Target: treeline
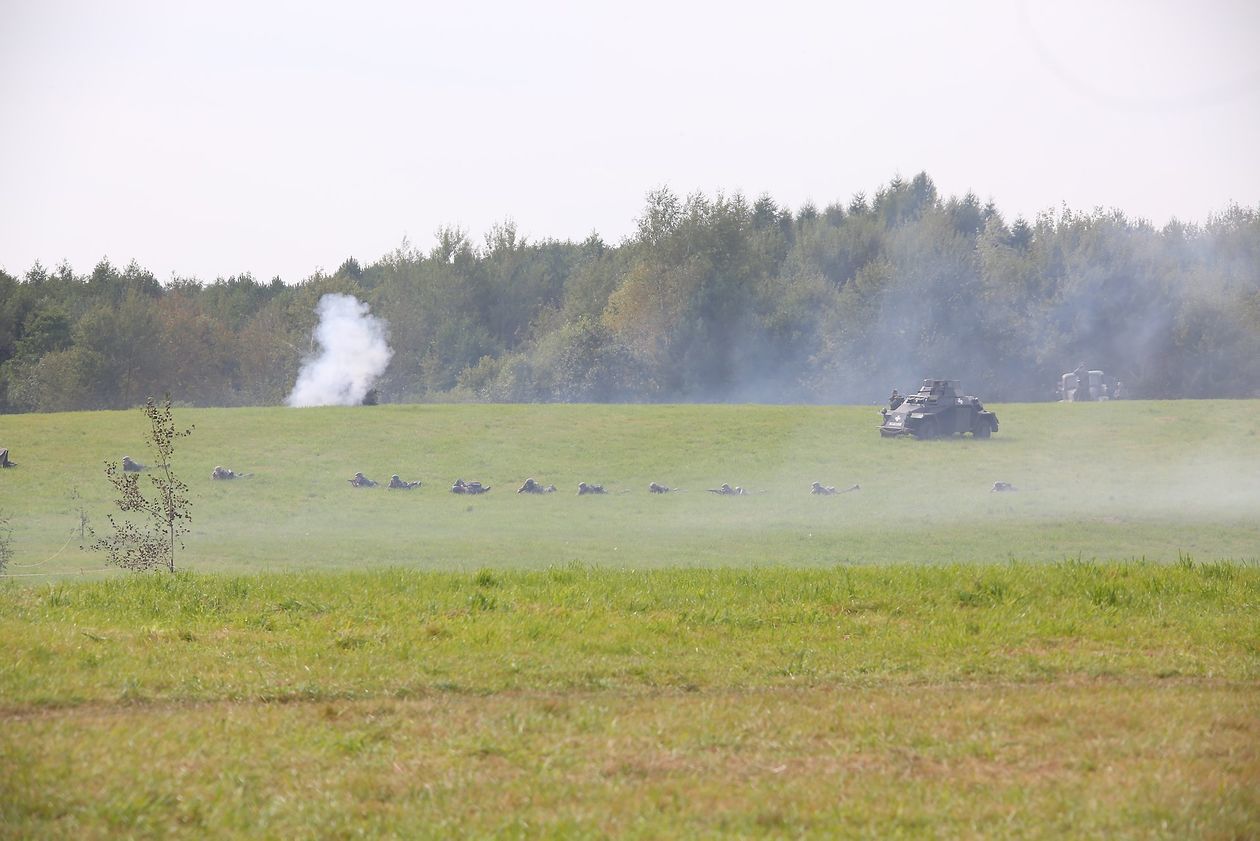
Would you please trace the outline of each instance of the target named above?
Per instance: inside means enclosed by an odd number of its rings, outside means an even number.
[[[378,389],[385,401],[679,401],[872,402],[928,376],[961,378],[967,391],[995,401],[1052,399],[1058,375],[1083,363],[1124,381],[1133,397],[1260,396],[1260,211],[1234,206],[1200,225],[1171,224],[1161,229],[1113,212],[1062,211],[1011,222],[972,195],[942,198],[924,173],[843,204],[788,210],[767,197],[649,194],[634,236],[614,246],[593,235],[583,242],[525,241],[510,222],[495,227],[477,244],[461,229],[443,229],[427,252],[407,244],[366,267],[354,260],[292,286],[242,275],[207,283],[178,278],[164,284],[135,263],[121,269],[104,260],[87,275],[37,265],[19,279],[0,272],[0,410],[9,412],[131,407],[161,392],[196,405],[264,405],[282,402],[309,352],[317,299],[328,291],[355,294],[388,322],[394,355]]]

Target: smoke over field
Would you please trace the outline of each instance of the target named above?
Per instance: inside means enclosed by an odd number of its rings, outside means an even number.
[[[879,413],[870,407],[737,406],[387,405],[369,413],[349,408],[186,410],[179,420],[197,424],[197,434],[180,453],[194,498],[194,528],[185,550],[191,569],[254,570],[291,566],[333,568],[367,563],[421,568],[546,567],[574,562],[622,567],[783,565],[828,566],[845,563],[1058,561],[1067,558],[1176,561],[1182,551],[1201,561],[1260,559],[1260,401],[1116,401],[1107,403],[989,404],[1002,423],[993,439],[921,441],[879,438]],[[90,515],[103,517],[109,505],[94,465],[135,441],[134,420],[127,412],[13,417],[5,439],[24,467],[6,473],[0,499],[22,499],[23,517],[14,523],[14,563],[39,562],[58,551],[70,526],[60,488],[79,487]],[[411,493],[349,487],[356,470],[383,483],[394,473],[425,484]],[[493,492],[472,499],[446,492],[457,477],[490,485]],[[216,463],[255,474],[240,483],[213,483],[207,475]],[[527,476],[558,487],[561,493],[537,498],[514,493]],[[813,482],[862,490],[829,498],[809,494]],[[67,552],[39,571],[75,570],[84,560]],[[706,491],[725,482],[753,491],[748,497],[718,497]],[[578,482],[604,484],[608,496],[578,497]],[[679,494],[649,494],[649,481],[684,489]],[[1014,484],[1018,493],[991,493],[998,481]]]
[[[529,803],[531,828],[603,837],[609,824],[579,824],[659,796],[694,808],[647,810],[675,821],[633,828],[653,836],[807,834],[842,826],[877,827],[931,826],[952,837],[1009,825],[1009,803],[1033,836],[1059,832],[1068,803],[1075,835],[1143,834],[1172,837],[1258,837],[1255,606],[1260,595],[1260,400],[993,405],[1003,424],[991,440],[881,440],[873,408],[780,406],[386,405],[376,409],[180,409],[198,431],[176,454],[194,501],[183,576],[127,576],[80,584],[81,553],[60,553],[80,502],[94,518],[110,510],[98,464],[136,439],[133,412],[18,415],[3,430],[22,466],[0,479],[0,508],[14,510],[15,581],[0,581],[0,614],[10,668],[0,668],[0,760],[22,770],[0,780],[17,838],[56,836],[67,813],[82,827],[118,830],[120,813],[200,838],[200,814],[259,835],[303,835],[312,820],[350,836],[362,824],[364,787],[389,793],[377,834],[419,836],[442,824],[484,835],[511,834],[515,808]],[[426,482],[411,492],[349,486],[355,470],[382,481],[393,472]],[[852,784],[856,768],[872,818],[837,810],[835,792]],[[140,813],[122,812],[142,774],[169,782]],[[258,773],[244,798],[223,798],[222,779],[245,762]],[[446,492],[456,476],[493,487],[477,498]],[[213,482],[209,465],[227,460],[253,477]],[[514,493],[527,475],[561,490],[542,497]],[[781,825],[785,792],[810,825]],[[838,496],[811,496],[810,481],[862,490]],[[723,481],[750,489],[748,497],[707,494]],[[422,785],[436,778],[459,783],[434,799]],[[608,495],[577,496],[578,481],[605,484]],[[208,745],[191,771],[180,744]],[[729,805],[752,800],[755,811],[733,824]],[[991,493],[995,480],[1013,483],[1019,492]],[[682,490],[651,495],[649,480]]]
[[[299,407],[360,404],[375,381],[383,374],[393,353],[387,342],[385,322],[369,314],[369,306],[350,295],[326,294],[320,300],[317,310],[320,319],[313,336],[320,349],[319,353],[304,362],[293,391],[286,400],[288,406]]]

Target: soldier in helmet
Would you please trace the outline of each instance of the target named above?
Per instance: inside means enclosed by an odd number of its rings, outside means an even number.
[[[145,465],[140,464],[127,456],[122,457],[122,467],[125,472],[139,472],[147,468]]]
[[[404,489],[409,490],[421,486],[421,481],[405,481],[401,480],[398,474],[393,474],[388,485],[388,489]]]
[[[889,399],[889,410],[896,410],[903,403],[905,398],[899,392],[896,388],[893,388]]]
[[[216,466],[212,472],[211,476],[212,480],[231,480],[239,478],[243,478],[252,475],[251,473],[239,473],[222,466]]]
[[[655,494],[662,494],[671,492],[672,489],[668,486],[653,482],[649,483],[649,492]]]
[[[356,472],[353,478],[346,480],[354,487],[376,487],[378,483],[364,476],[364,474],[360,472]]]
[[[737,486],[733,487],[727,483],[723,483],[719,488],[713,489],[708,489],[709,492],[721,495],[746,495],[746,491],[741,487]]]
[[[811,494],[818,495],[834,495],[837,493],[837,489],[833,486],[824,486],[819,482],[816,481],[811,484]]]
[[[544,486],[537,482],[533,478],[529,478],[522,487],[518,489],[518,493],[547,494],[558,492],[554,484]]]
[[[488,492],[491,488],[477,481],[467,482],[458,478],[450,490],[453,493],[474,495]]]
[[[578,488],[578,495],[597,494],[606,494],[606,491],[603,486],[599,485],[589,484],[584,482],[580,482]]]
[[[991,492],[1014,492],[1018,489],[1010,483],[1002,481],[996,481],[993,485]]]

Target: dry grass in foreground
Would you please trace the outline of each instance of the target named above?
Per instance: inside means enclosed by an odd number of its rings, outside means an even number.
[[[1260,569],[1186,561],[1177,565],[1089,564],[628,572],[575,566],[539,572],[419,573],[411,571],[255,577],[167,575],[38,588],[0,587],[0,770],[0,837],[549,837],[862,836],[876,838],[1260,838]]]
[[[774,835],[899,837],[1254,838],[1260,830],[1260,718],[1255,687],[1196,681],[1065,681],[1045,684],[630,693],[444,694],[409,700],[89,707],[9,717],[0,740],[8,774],[0,784],[2,834],[11,837],[322,837],[580,836],[671,837]]]

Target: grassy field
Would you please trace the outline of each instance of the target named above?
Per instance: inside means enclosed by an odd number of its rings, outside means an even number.
[[[426,573],[412,570],[251,576],[155,575],[44,587],[0,587],[0,699],[0,833],[8,837],[397,836],[697,837],[727,835],[904,837],[1241,838],[1260,835],[1260,569],[1227,564],[1063,564],[840,567],[826,569],[625,571],[575,566],[539,572]]]
[[[99,527],[110,507],[101,462],[129,454],[144,461],[140,412],[0,417],[0,441],[21,465],[0,475],[0,507],[13,527],[11,576],[0,583],[0,837],[499,837],[1260,838],[1260,401],[1137,403],[997,406],[1003,429],[990,442],[880,440],[873,408],[730,406],[389,406],[342,409],[177,410],[177,420],[198,427],[176,455],[193,494],[193,525],[177,576],[95,572],[102,560],[78,549],[78,509]],[[419,491],[355,490],[345,480],[354,472],[425,480]],[[555,496],[525,497],[512,492],[527,475],[562,488]],[[496,486],[475,499],[445,493],[457,476]],[[211,483],[208,472],[217,463],[257,474],[241,482]],[[839,497],[810,497],[812,480],[862,489]],[[757,492],[725,499],[703,492],[725,481]],[[578,480],[606,484],[609,497],[576,497]],[[646,493],[651,480],[687,489],[664,497]],[[993,481],[1013,482],[1017,494],[990,493]]]
[[[1003,428],[990,442],[882,440],[876,432],[878,413],[865,407],[691,406],[393,406],[317,409],[179,410],[177,420],[197,427],[177,453],[177,465],[193,489],[193,527],[183,559],[194,570],[235,572],[389,565],[425,569],[542,568],[576,562],[636,569],[685,566],[831,565],[836,563],[1053,561],[1067,558],[1175,561],[1181,552],[1202,560],[1255,561],[1260,554],[1260,400],[997,405]],[[110,506],[101,463],[128,454],[143,460],[143,416],[135,411],[16,416],[0,418],[0,441],[22,465],[0,475],[0,509],[12,518],[15,575],[100,568],[100,558],[79,551],[75,531],[81,506],[98,528]],[[426,482],[418,491],[356,490],[345,481],[357,470],[382,481],[392,473]],[[528,475],[560,487],[561,493],[540,499],[512,493]],[[473,499],[445,493],[459,477],[493,484],[493,492]],[[217,463],[257,474],[239,483],[211,483],[209,470]],[[814,480],[837,486],[861,485],[861,491],[827,499],[807,494]],[[726,481],[759,492],[744,498],[720,498],[703,491]],[[612,492],[606,497],[575,497],[578,481],[602,483]],[[687,493],[655,497],[645,490],[651,480],[683,488]],[[994,481],[1012,482],[1019,493],[990,493]]]

